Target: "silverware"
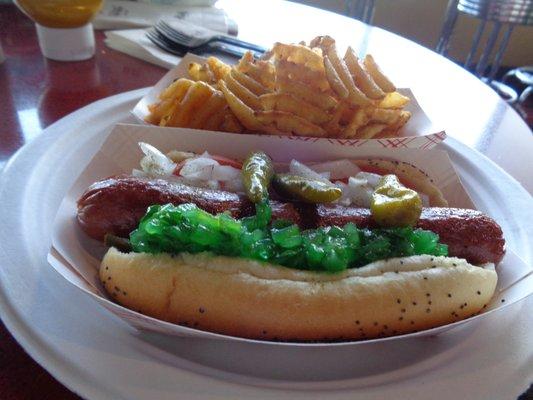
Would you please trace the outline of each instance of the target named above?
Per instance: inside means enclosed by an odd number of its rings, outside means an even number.
[[[183,57],[187,52],[183,49],[177,49],[172,47],[165,38],[161,36],[158,32],[153,29],[149,29],[146,33],[147,38],[158,47],[167,52],[178,56]]]
[[[235,46],[251,50],[258,53],[262,53],[266,52],[266,49],[258,45],[225,35],[217,34],[211,34],[206,30],[199,28],[197,29],[202,36],[195,36],[186,32],[177,29],[173,27],[164,20],[160,20],[156,25],[155,28],[160,31],[164,32],[168,37],[172,38],[175,42],[180,44],[193,50],[209,43],[218,42],[226,43]]]
[[[155,27],[146,32],[146,36],[158,47],[174,55],[183,56],[189,52],[197,54],[214,53],[223,53],[231,55],[240,59],[246,52],[252,50],[247,50],[224,43],[217,42],[209,43],[193,48],[184,46],[178,43],[167,35],[161,30]],[[262,55],[252,51],[253,55],[257,58]]]

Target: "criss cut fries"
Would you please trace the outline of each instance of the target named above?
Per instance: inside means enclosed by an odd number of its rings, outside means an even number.
[[[321,36],[312,40],[309,45],[276,43],[261,59],[255,59],[249,52],[235,65],[231,66],[214,57],[210,57],[204,64],[190,63],[188,70],[190,79],[181,78],[172,83],[160,94],[158,103],[149,106],[150,112],[148,122],[162,126],[184,127],[217,131],[338,138],[359,138],[364,139],[395,136],[412,115],[403,109],[410,100],[396,91],[396,87],[381,70],[370,54],[360,59],[350,46],[342,58],[339,54],[334,40],[328,36]]]

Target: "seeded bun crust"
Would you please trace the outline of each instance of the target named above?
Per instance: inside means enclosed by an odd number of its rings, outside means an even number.
[[[122,253],[112,247],[103,258],[99,277],[114,300],[128,308],[159,319],[199,329],[248,338],[274,340],[326,340],[363,339],[401,334],[438,326],[469,317],[481,311],[490,300],[495,290],[497,276],[493,268],[474,267],[461,259],[444,257],[416,256],[376,262],[361,268],[333,274],[302,271],[248,260],[203,254],[171,256],[167,254],[154,255],[139,253]]]

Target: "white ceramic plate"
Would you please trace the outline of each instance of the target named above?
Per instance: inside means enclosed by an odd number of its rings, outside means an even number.
[[[63,195],[99,146],[114,123],[127,121],[129,110],[146,91],[140,90],[108,98],[86,107],[59,121],[15,155],[5,168],[0,178],[0,308],[3,321],[29,354],[69,388],[88,399],[230,399],[243,398],[266,399],[339,399],[426,398],[513,399],[521,393],[533,379],[532,299],[510,307],[471,327],[457,329],[436,337],[417,339],[391,344],[385,343],[348,350],[341,348],[289,348],[196,339],[178,339],[137,332],[107,312],[77,290],[55,272],[44,260],[50,244],[51,223]],[[531,198],[521,186],[485,157],[449,138],[445,146],[478,207],[496,218],[503,227],[509,247],[530,263],[533,258],[530,238],[533,233]]]

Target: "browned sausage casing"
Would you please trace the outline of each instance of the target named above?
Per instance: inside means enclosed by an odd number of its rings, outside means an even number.
[[[432,231],[438,234],[441,242],[449,246],[449,254],[456,257],[463,258],[475,265],[491,262],[496,263],[500,262],[504,255],[505,242],[501,228],[494,220],[481,212],[475,210],[451,208],[432,207],[423,209],[416,227]],[[315,226],[343,225],[349,222],[353,222],[359,227],[376,227],[369,209],[349,207],[337,205],[317,205],[312,212],[309,212],[311,224]]]
[[[90,236],[99,240],[107,233],[125,237],[138,226],[140,220],[150,205],[171,203],[176,205],[190,202],[213,214],[228,211],[236,218],[252,215],[254,210],[253,205],[246,197],[225,191],[197,188],[158,179],[147,179],[128,176],[119,176],[98,182],[90,186],[78,201],[78,221],[82,229]],[[469,262],[477,265],[489,262],[499,263],[504,255],[504,241],[501,229],[496,222],[479,211],[453,208],[424,208],[418,222],[417,227],[435,232],[440,236],[440,242],[449,245],[449,255],[464,258]],[[341,226],[352,221],[359,227],[376,227],[369,209],[334,205],[309,205],[271,201],[273,219],[287,219],[305,228],[334,225]]]
[[[241,196],[231,192],[193,187],[160,179],[151,179],[126,176],[119,176],[106,179],[95,183],[88,188],[78,201],[78,208],[77,219],[82,229],[90,236],[101,241],[107,232],[119,236],[126,237],[137,227],[140,220],[150,205],[171,203],[177,205],[185,203],[194,203],[200,208],[213,214],[229,211],[233,217],[238,218],[252,215],[254,211],[253,205],[245,196]],[[299,214],[290,203],[275,202],[271,203],[273,219],[286,219],[300,225]]]

